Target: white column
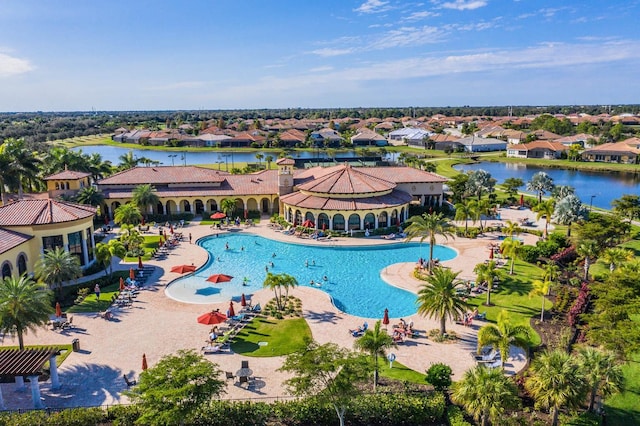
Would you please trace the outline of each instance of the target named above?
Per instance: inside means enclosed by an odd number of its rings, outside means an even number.
[[[438,198],[439,207],[440,206],[442,206],[443,200],[443,196],[441,193]]]
[[[24,377],[22,376],[16,376],[15,379],[16,387],[16,391],[17,391],[21,392],[26,390],[26,387],[24,381]]]
[[[328,218],[329,222],[329,230],[333,230],[333,216],[329,216]]]
[[[51,388],[54,389],[59,389],[61,386],[61,382],[60,384],[57,368],[57,357],[58,356],[54,355],[50,358],[49,362],[50,364],[50,368]]]
[[[374,229],[378,229],[379,225],[379,213],[374,216]]]
[[[81,242],[83,253],[84,263],[85,267],[89,265],[88,248],[86,243],[86,239],[82,237],[82,234],[84,234],[84,231],[82,231],[81,234]]]
[[[28,377],[31,384],[31,390],[33,403],[33,407],[36,409],[44,408],[41,398],[40,389],[38,381],[38,375],[33,375]]]

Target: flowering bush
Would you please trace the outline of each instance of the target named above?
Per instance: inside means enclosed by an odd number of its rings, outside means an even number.
[[[586,309],[588,302],[589,292],[589,288],[587,282],[583,282],[577,297],[569,311],[568,318],[569,325],[574,328],[578,322],[580,316]]]

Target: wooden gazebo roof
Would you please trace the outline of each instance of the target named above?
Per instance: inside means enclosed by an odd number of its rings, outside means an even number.
[[[60,354],[57,348],[50,348],[27,349],[22,350],[14,349],[0,351],[0,376],[8,377],[23,376],[41,375],[44,364],[53,356]]]

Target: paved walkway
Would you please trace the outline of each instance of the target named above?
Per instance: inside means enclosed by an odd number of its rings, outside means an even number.
[[[196,322],[196,317],[210,307],[226,310],[227,303],[215,304],[204,309],[202,305],[187,304],[171,300],[163,294],[165,286],[180,275],[169,271],[170,267],[176,263],[202,265],[207,261],[207,253],[197,245],[183,241],[165,260],[144,262],[156,267],[146,289],[141,292],[132,308],[118,310],[113,321],[107,321],[92,314],[74,314],[75,328],[59,332],[44,328],[25,336],[25,344],[68,344],[74,339],[79,339],[81,351],[71,354],[59,369],[62,386],[60,390],[50,390],[50,381],[41,384],[43,403],[49,407],[66,407],[124,403],[128,400],[120,393],[127,388],[121,375],[136,378],[141,369],[142,353],[146,354],[149,365],[155,364],[159,359],[180,349],[200,349],[204,344],[209,328]],[[415,339],[393,350],[398,361],[417,371],[425,371],[432,363],[443,362],[453,367],[454,381],[475,364],[469,353],[476,349],[476,331],[484,323],[476,321],[471,328],[449,323],[446,327],[462,337],[457,343],[441,344],[425,338]],[[290,293],[302,299],[304,315],[310,326],[314,339],[321,343],[332,342],[352,349],[354,340],[347,330],[362,323],[363,319],[345,314],[336,309],[322,290],[299,286]],[[240,360],[248,360],[259,381],[256,389],[250,391],[228,382],[226,398],[258,398],[286,396],[282,383],[289,376],[277,370],[283,360],[279,357],[265,358],[252,358],[230,353],[206,355],[212,361],[220,365],[221,370],[235,372],[240,366]],[[489,235],[473,240],[461,238],[438,241],[456,249],[459,255],[454,259],[443,263],[465,278],[473,278],[473,267],[488,258],[488,244],[497,241],[498,235]],[[392,265],[381,271],[382,278],[390,284],[416,292],[421,282],[413,277],[414,262]],[[15,392],[13,384],[1,384],[6,406],[11,409],[32,407],[30,392]],[[284,235],[269,228],[265,219],[260,225],[242,230],[277,240],[301,242],[296,237]],[[334,245],[387,244],[392,242],[379,238],[337,238],[331,240]],[[505,370],[512,375],[525,365],[524,353],[514,349]],[[184,235],[192,234],[194,241],[213,232],[209,227],[193,223],[183,229]],[[413,321],[416,329],[426,331],[439,327],[437,321],[415,315],[405,320]],[[254,294],[252,302],[264,304],[272,297],[271,291],[261,290]],[[524,214],[531,218],[536,217],[530,212],[503,209],[502,221]],[[10,337],[6,337],[1,345],[16,345]],[[535,237],[524,235],[526,243],[535,243]],[[303,240],[305,244],[327,244],[311,240]],[[121,263],[118,268],[127,269],[134,264]],[[368,318],[369,325],[375,323],[376,318]]]

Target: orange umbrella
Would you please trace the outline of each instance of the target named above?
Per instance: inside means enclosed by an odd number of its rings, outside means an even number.
[[[119,290],[122,291],[125,289],[125,285],[124,281],[122,277],[120,277],[119,286]]]
[[[245,307],[247,305],[246,298],[244,293],[241,294],[241,298],[240,302],[241,306]]]
[[[142,370],[146,370],[148,369],[148,365],[147,361],[146,354],[143,353],[142,360]]]
[[[390,323],[389,316],[389,312],[387,308],[385,308],[383,317],[382,322],[382,324],[387,325]]]
[[[233,301],[231,301],[229,307],[228,311],[228,315],[229,317],[233,317],[235,316],[235,312],[233,304]]]
[[[227,319],[227,316],[222,313],[218,311],[211,311],[199,316],[197,319],[198,323],[206,325],[212,325],[219,324],[223,322]]]
[[[135,280],[135,272],[133,268],[130,268],[129,274],[129,278],[132,280]]]
[[[142,261],[141,256],[138,256],[138,269],[141,270],[143,269],[143,265]]]
[[[197,268],[193,265],[178,265],[171,268],[171,272],[179,273],[181,274],[189,272],[194,272]]]
[[[227,282],[231,281],[234,277],[229,275],[223,274],[216,274],[209,276],[206,280],[206,281],[214,283],[218,283]]]
[[[221,212],[216,212],[210,216],[211,219],[216,220],[224,219],[226,216],[226,214]]]
[[[55,309],[55,313],[56,317],[60,317],[62,316],[62,312],[61,307],[59,302],[56,302]]]

